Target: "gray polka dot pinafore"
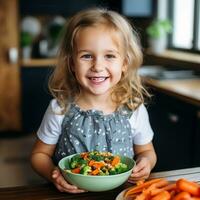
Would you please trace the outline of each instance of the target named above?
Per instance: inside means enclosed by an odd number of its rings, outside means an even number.
[[[62,124],[62,131],[57,144],[53,158],[56,165],[59,161],[59,160],[68,155],[81,152],[97,150],[98,151],[108,151],[114,154],[124,155],[126,156],[133,157],[133,146],[132,135],[133,135],[130,123],[128,119],[133,112],[124,108],[119,109],[113,113],[108,115],[104,115],[102,111],[92,110],[84,111],[79,108],[76,104],[71,104],[69,109],[65,115]]]

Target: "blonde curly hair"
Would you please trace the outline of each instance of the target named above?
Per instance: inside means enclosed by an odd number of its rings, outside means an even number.
[[[141,50],[141,46],[139,41],[137,32],[133,28],[126,18],[114,11],[109,10],[100,8],[93,8],[91,9],[81,11],[75,15],[70,19],[66,25],[66,29],[63,35],[63,40],[60,47],[58,55],[58,62],[56,67],[49,80],[49,88],[52,94],[57,100],[60,106],[61,106],[65,112],[69,104],[74,99],[80,94],[80,88],[78,82],[75,77],[71,69],[73,56],[75,51],[75,38],[78,32],[79,31],[87,27],[102,25],[102,24],[108,27],[107,28],[118,32],[121,36],[124,42],[123,47],[125,51],[125,57],[127,65],[127,70],[122,73],[121,79],[118,83],[113,89],[111,95],[112,95],[112,99],[118,107],[124,105],[131,109],[131,110],[135,110],[140,104],[144,102],[144,94],[148,96],[147,92],[142,85],[140,78],[138,74],[138,69],[141,65],[143,61],[143,55]]]

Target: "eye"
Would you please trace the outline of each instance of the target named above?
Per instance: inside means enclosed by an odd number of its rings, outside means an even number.
[[[107,54],[105,57],[108,59],[112,59],[117,57],[113,54]]]
[[[91,59],[92,57],[92,55],[90,54],[85,54],[80,56],[82,57],[80,58],[87,59]]]

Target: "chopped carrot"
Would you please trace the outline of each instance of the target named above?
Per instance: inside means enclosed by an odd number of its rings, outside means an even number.
[[[94,167],[95,169],[97,168],[101,169],[100,168],[106,165],[102,162],[98,162],[94,160],[92,160],[87,164],[91,167]]]
[[[139,193],[140,192],[144,189],[150,186],[150,185],[160,181],[164,179],[158,178],[158,179],[154,179],[147,181],[140,185],[132,187],[132,188],[125,193],[125,197],[126,197],[131,194]]]
[[[99,169],[104,166],[106,165],[102,162],[94,162],[92,166],[96,168],[100,168]]]
[[[142,193],[136,196],[135,200],[146,200],[148,197],[148,193],[142,192]]]
[[[165,187],[163,186],[167,187],[165,186],[170,182],[166,181],[168,180],[162,179],[161,180],[157,182],[152,184],[148,187],[142,191],[142,193],[146,194],[142,196],[146,196],[145,200],[146,200],[147,197],[154,196],[164,191],[166,191],[161,189]]]
[[[176,194],[176,190],[174,190],[176,189],[172,190],[171,189],[170,194],[172,200],[174,198]]]
[[[169,192],[167,191],[163,191],[161,192],[152,198],[150,199],[153,200],[170,200],[171,197]]]
[[[159,188],[152,189],[150,193],[151,193],[151,196],[157,195],[159,193],[163,191],[169,191],[177,189],[176,188],[176,184],[174,183],[170,183],[172,184],[169,184],[163,187]]]
[[[163,191],[165,191],[161,188],[155,188],[150,191],[151,196],[154,196],[158,194]]]
[[[167,179],[163,178],[156,178],[158,179],[154,179],[141,183],[140,183],[133,187],[128,190],[124,195],[125,199],[128,197],[128,199],[137,200],[200,200],[200,185],[197,183],[189,181],[185,179],[180,179],[175,182],[169,182]]]
[[[155,187],[160,188],[168,185],[170,183],[165,179],[161,179],[161,180],[153,184],[155,184]]]
[[[171,183],[169,184],[164,187],[163,188],[163,189],[169,191],[177,189],[176,188],[176,183]]]
[[[179,193],[172,199],[175,200],[190,200],[191,199],[191,195],[187,192],[183,192],[185,191]]]
[[[95,163],[95,160],[90,160],[88,164],[90,167]]]
[[[100,171],[98,168],[94,170],[90,173],[93,175],[97,175]]]
[[[178,189],[181,191],[184,191],[190,193],[190,194],[195,196],[199,196],[200,185],[198,185],[198,184],[187,180],[182,178],[182,179],[177,180],[176,184]]]
[[[89,153],[88,152],[84,152],[80,154],[83,159],[86,160],[88,157]]]
[[[144,183],[146,181],[143,179],[136,182],[137,187],[138,186]]]
[[[81,169],[79,168],[81,167],[78,167],[73,169],[70,171],[73,173],[79,174]]]
[[[113,160],[112,161],[111,165],[114,166],[116,166],[119,162],[120,164],[120,157],[119,156],[115,156]]]

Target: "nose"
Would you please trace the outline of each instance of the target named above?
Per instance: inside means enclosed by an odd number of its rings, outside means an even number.
[[[104,67],[104,63],[102,59],[100,58],[95,58],[92,64],[91,71],[95,72],[99,72],[103,71]]]

